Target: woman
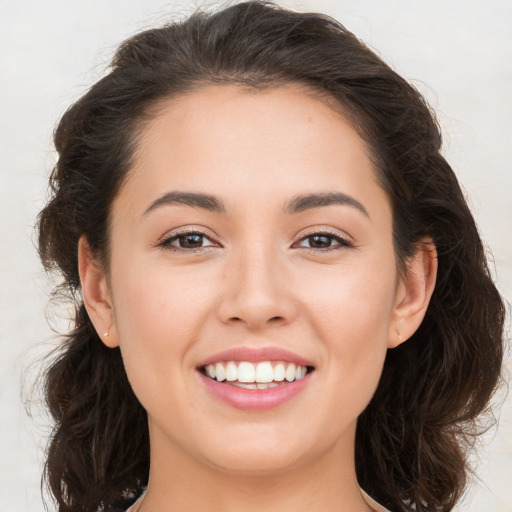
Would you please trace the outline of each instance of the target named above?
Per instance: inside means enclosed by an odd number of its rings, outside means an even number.
[[[139,34],[120,46],[109,73],[64,114],[54,137],[59,159],[51,178],[52,197],[40,216],[40,253],[45,267],[59,269],[76,304],[76,324],[47,373],[47,401],[56,424],[47,457],[47,479],[60,511],[125,510],[134,502],[131,512],[206,510],[449,511],[462,495],[468,470],[466,461],[479,414],[486,409],[499,378],[502,356],[503,304],[489,276],[482,244],[454,174],[440,153],[441,139],[435,119],[420,95],[341,25],[326,16],[294,13],[262,2],[247,2],[210,14],[197,13],[186,21]]]

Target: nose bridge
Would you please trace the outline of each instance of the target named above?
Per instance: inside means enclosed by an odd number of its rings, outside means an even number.
[[[283,259],[269,241],[256,243],[244,244],[244,247],[234,251],[233,256],[225,271],[225,285],[222,291],[221,303],[219,310],[221,318],[224,322],[240,322],[253,329],[264,327],[270,323],[287,323],[292,319],[294,312],[291,290],[284,285],[286,271]]]

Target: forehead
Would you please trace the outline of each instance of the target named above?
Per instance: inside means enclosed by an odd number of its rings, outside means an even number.
[[[289,84],[260,90],[236,85],[222,86],[205,86],[174,97],[161,100],[152,110],[155,114],[145,126],[139,139],[139,148],[143,150],[161,136],[173,135],[181,139],[192,138],[203,144],[214,138],[235,141],[233,134],[237,133],[240,137],[245,137],[245,145],[248,149],[251,140],[255,146],[266,139],[267,144],[272,134],[276,144],[284,144],[294,142],[301,142],[297,137],[309,139],[311,145],[314,141],[313,137],[320,136],[328,144],[330,136],[338,136],[341,129],[345,139],[350,132],[351,142],[364,143],[342,113],[344,109],[335,99],[322,93],[298,84]]]
[[[249,189],[252,197],[268,195],[271,188],[273,195],[345,188],[364,197],[368,189],[379,187],[366,144],[341,113],[311,91],[297,86],[289,85],[262,91],[249,90],[236,86],[210,86],[160,102],[155,115],[141,130],[133,165],[127,180],[127,192],[135,202],[144,194],[147,200],[171,188],[181,190],[205,189],[211,194],[241,198]]]

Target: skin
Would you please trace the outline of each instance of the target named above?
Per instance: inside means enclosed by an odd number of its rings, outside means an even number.
[[[79,249],[79,264],[85,303],[100,336],[109,347],[120,346],[130,383],[148,414],[151,445],[150,485],[140,511],[249,511],[370,511],[359,490],[354,468],[354,442],[357,417],[368,404],[378,384],[386,352],[408,338],[421,323],[434,286],[436,269],[435,251],[419,249],[407,265],[406,277],[400,279],[392,241],[392,213],[387,195],[379,185],[364,142],[346,120],[318,98],[293,85],[260,92],[248,92],[234,86],[212,86],[163,102],[157,116],[143,128],[134,166],[111,208],[111,250],[109,270],[100,266],[82,237]],[[228,406],[211,396],[201,383],[196,368],[200,361],[222,350],[241,346],[286,348],[313,362],[315,368],[306,387],[287,404],[265,411],[245,411]],[[291,213],[285,209],[297,196],[336,191],[356,200],[365,211],[351,204],[333,204]],[[171,190],[215,195],[225,206],[225,213],[183,204],[152,204]],[[176,235],[184,230],[200,233],[198,249],[180,248]],[[310,238],[319,232],[328,238]]]

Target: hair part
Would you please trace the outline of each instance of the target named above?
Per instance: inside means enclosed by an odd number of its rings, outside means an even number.
[[[85,235],[95,256],[108,268],[110,206],[130,173],[143,127],[156,115],[161,102],[207,85],[238,85],[254,92],[287,84],[301,84],[340,110],[365,140],[383,188],[387,191],[392,205],[394,245],[399,263],[414,255],[418,241],[431,238],[439,256],[436,287],[424,321],[412,338],[387,354],[382,377],[374,397],[357,422],[356,465],[359,482],[370,495],[393,511],[450,511],[464,491],[467,472],[467,448],[477,431],[477,417],[485,411],[500,376],[504,306],[489,274],[484,251],[475,223],[453,172],[441,154],[441,136],[435,117],[419,93],[338,22],[321,14],[295,13],[261,1],[240,3],[215,13],[196,12],[188,20],[140,33],[122,44],[115,55],[109,72],[64,114],[53,137],[59,158],[50,178],[51,199],[39,215],[39,252],[46,269],[59,271],[76,307],[75,324],[46,373],[46,400],[56,425],[47,451],[46,480],[61,512],[76,512],[111,506],[130,492],[138,493],[147,482],[149,467],[149,440],[146,414],[130,387],[119,350],[105,347],[92,326],[79,294],[78,240]]]

